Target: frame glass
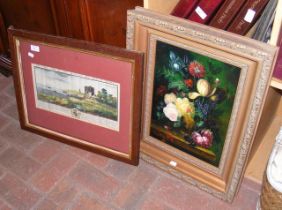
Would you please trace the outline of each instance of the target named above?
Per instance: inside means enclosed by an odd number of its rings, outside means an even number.
[[[30,131],[93,151],[134,165],[138,165],[139,153],[141,103],[140,92],[141,94],[143,53],[134,52],[123,49],[68,38],[58,37],[9,28],[10,39],[14,69],[13,73],[21,126]]]

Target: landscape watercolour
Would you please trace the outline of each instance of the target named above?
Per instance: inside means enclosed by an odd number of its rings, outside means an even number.
[[[36,107],[47,111],[65,116],[73,119],[78,120],[107,128],[112,130],[119,131],[119,106],[120,85],[117,83],[75,73],[45,66],[34,64],[32,64],[33,79],[35,90]]]

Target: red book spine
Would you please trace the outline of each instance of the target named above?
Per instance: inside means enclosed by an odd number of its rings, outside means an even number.
[[[212,18],[209,24],[210,26],[225,30],[227,28],[229,24],[230,24],[237,13],[241,8],[246,1],[247,0],[226,0],[219,9],[215,16]]]
[[[282,81],[282,28],[280,28],[279,42],[278,43],[279,49],[277,58],[273,73],[273,77],[277,79]]]
[[[194,10],[188,18],[189,20],[200,23],[204,24],[208,22],[212,17],[224,0],[201,0]]]
[[[269,0],[248,0],[239,13],[232,22],[230,26],[228,27],[227,31],[242,35],[245,35],[248,31],[254,24],[262,12]]]
[[[171,13],[171,15],[183,18],[186,18],[193,10],[197,4],[199,0],[180,0]]]

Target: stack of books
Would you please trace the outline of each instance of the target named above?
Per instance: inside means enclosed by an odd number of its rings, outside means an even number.
[[[272,86],[277,88],[281,90],[282,90],[282,30],[280,27],[280,32],[278,38],[277,47],[278,45],[279,49],[275,66],[273,72],[273,77],[271,83]]]
[[[275,67],[273,73],[273,77],[270,85],[282,90],[282,12],[282,0],[179,0],[179,1],[171,12],[171,15],[187,19],[188,20],[208,25],[213,27],[256,39],[257,40],[278,46],[279,50]]]
[[[263,41],[268,40],[267,36],[268,31],[271,27],[274,18],[277,2],[279,0],[180,0],[171,13],[171,15],[183,18],[203,24],[209,25],[220,29],[232,32],[238,34],[247,36],[252,37],[258,40]]]

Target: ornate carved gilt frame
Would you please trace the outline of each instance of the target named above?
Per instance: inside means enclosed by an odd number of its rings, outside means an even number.
[[[272,66],[276,53],[276,48],[270,46],[266,44],[226,32],[178,18],[166,15],[159,14],[152,11],[137,7],[135,10],[128,11],[127,34],[127,48],[131,50],[137,50],[145,53],[145,67],[143,93],[143,107],[142,122],[141,145],[141,157],[150,163],[182,179],[219,198],[231,202],[237,191],[242,178],[248,156],[252,143],[262,109],[272,72]],[[158,40],[169,44],[175,46],[202,54],[236,66],[240,68],[241,72],[232,113],[220,162],[218,167],[213,166],[166,144],[150,136],[150,122],[152,103],[152,93],[154,77],[154,70],[156,50],[156,42]]]

